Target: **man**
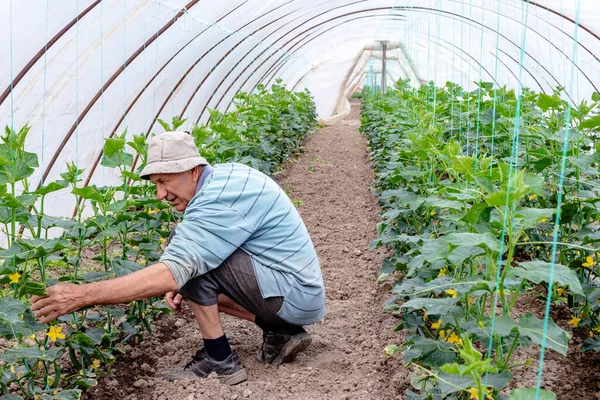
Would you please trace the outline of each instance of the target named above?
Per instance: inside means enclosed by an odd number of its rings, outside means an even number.
[[[219,311],[253,322],[263,330],[263,345],[258,359],[273,366],[290,361],[311,343],[311,336],[301,327],[319,321],[325,314],[324,287],[318,259],[305,225],[290,200],[280,187],[267,176],[245,165],[232,163],[211,166],[199,154],[192,137],[184,132],[168,132],[154,137],[149,143],[147,164],[140,176],[156,184],[158,200],[168,200],[178,212],[185,211],[183,219],[158,263],[136,272],[119,278],[85,285],[61,284],[48,288],[48,296],[32,298],[32,310],[40,321],[45,323],[85,306],[128,302],[165,294],[170,308],[181,313],[182,297],[188,300],[204,339],[204,346],[184,368],[167,376],[170,380],[203,378],[215,371],[222,383],[237,384],[248,378],[236,353],[231,350],[220,321]]]

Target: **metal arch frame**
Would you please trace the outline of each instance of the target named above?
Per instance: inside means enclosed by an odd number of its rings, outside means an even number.
[[[411,10],[417,10],[421,12],[428,11],[440,12],[443,14],[447,14],[464,19],[462,16],[455,13],[443,10],[434,9],[423,7],[411,7],[407,6],[405,7],[394,7],[394,9]],[[515,47],[519,48],[519,46],[494,29],[485,25],[479,21],[475,23],[501,36]],[[238,90],[240,90],[256,72],[266,61],[265,59],[259,67],[255,68],[254,72],[239,86]],[[239,79],[235,79],[216,105],[217,108],[223,99],[230,92],[232,85]],[[555,46],[547,38],[543,38],[547,41],[552,44],[559,53],[564,55],[566,59],[570,60],[569,56]],[[503,14],[499,14],[501,17],[508,18],[523,26],[523,23],[507,16]],[[578,67],[580,71],[586,78],[595,89],[594,84],[580,68]],[[255,88],[264,79],[264,74],[257,82],[254,87]],[[254,61],[244,68],[240,74],[244,73]],[[551,24],[557,30],[567,35],[563,30]],[[560,85],[557,79],[550,73],[549,75]],[[281,47],[285,47],[290,41],[288,41]],[[579,44],[587,51],[590,52],[586,47]],[[528,56],[535,61],[533,57],[527,53]],[[223,82],[220,83],[215,90],[217,90]],[[271,54],[267,59],[271,58],[274,54]],[[537,34],[542,37],[537,31],[533,30]],[[258,57],[262,56],[263,52]],[[543,89],[540,84],[540,88]]]
[[[473,61],[477,65],[479,65],[492,80],[495,84],[499,86],[498,82],[497,82],[495,77],[472,56],[467,52],[463,50],[457,45],[445,40],[444,40],[437,36],[431,36],[438,39],[452,47],[459,50],[459,54],[456,55],[457,57],[466,63],[469,68],[476,69],[472,64]],[[293,87],[294,90],[301,80],[305,78],[311,71],[307,71],[304,75],[297,80]],[[451,51],[451,48],[440,44],[440,47],[447,50]],[[329,28],[328,30],[332,29],[349,21],[345,21],[333,27]],[[460,53],[460,52],[471,58],[471,60],[465,59]],[[513,74],[516,80],[520,82],[520,80]],[[318,36],[319,36],[327,32],[321,32]],[[305,43],[300,47],[302,47],[309,43]],[[366,18],[370,16],[366,16],[361,18]],[[406,71],[403,72],[406,74]]]
[[[182,16],[184,15],[186,11],[196,5],[201,0],[192,0],[183,8],[158,31],[154,34],[141,46],[133,53],[130,56],[112,75],[102,86],[101,88],[77,117],[75,122],[67,132],[51,159],[43,174],[38,189],[46,179],[63,149],[68,142],[78,126],[101,96],[104,91],[118,78],[125,69],[126,65],[130,64],[151,44],[160,36]]]
[[[210,98],[203,107],[196,120],[196,125],[207,108],[210,101],[216,92],[221,86],[233,71],[233,69],[231,69],[220,82],[214,90]],[[354,2],[328,9],[312,17],[313,18],[319,17],[332,11],[364,2],[369,0],[360,0]],[[279,41],[299,27],[309,22],[311,20],[306,20],[301,23],[290,30],[283,35],[276,39],[273,43]],[[268,49],[268,48],[264,50],[257,56],[244,68],[240,74],[244,72],[257,58],[262,56]],[[246,53],[243,57],[238,60],[238,64],[252,53],[259,45],[256,45]],[[384,9],[389,9],[389,7],[378,8],[356,11],[354,13],[377,10]],[[278,32],[278,31],[284,27],[281,27],[268,35],[265,39]],[[282,49],[286,43],[278,48]],[[229,92],[231,85],[230,86],[225,93]],[[189,103],[194,99],[190,98]],[[237,78],[233,81],[237,81]],[[216,104],[220,104],[220,100],[219,102]]]
[[[169,64],[189,45],[217,23],[225,18],[246,2],[233,9],[229,12],[203,30],[190,40],[168,60],[164,64],[149,80],[143,88],[138,93],[130,103],[126,110],[125,114],[119,118],[113,129],[108,137],[112,138],[123,121],[126,115],[136,104],[140,98],[152,83]],[[214,45],[201,56],[186,72],[169,93],[168,97],[161,106],[146,134],[148,136],[156,119],[165,106],[170,97],[196,65],[210,52],[223,42],[243,29],[248,25],[268,14],[293,1],[291,0],[261,15],[234,31]],[[96,158],[84,183],[84,186],[88,186],[100,162],[103,151],[101,148]],[[136,154],[133,165],[133,167],[136,163],[138,158]]]
[[[338,18],[348,15],[346,14],[320,23],[317,25],[302,32],[286,42],[282,47],[284,47],[297,38],[301,35],[308,31]],[[266,59],[257,67],[254,70],[239,87],[240,88],[246,85],[250,78],[256,74],[256,72],[275,54],[272,54]],[[271,72],[274,67],[283,57],[279,57],[281,58],[271,65],[266,73],[257,81],[252,90],[259,84],[263,81],[266,76]],[[235,79],[216,105],[218,107],[233,85],[238,79]],[[407,10],[411,10],[415,9],[420,10],[424,7],[405,7],[401,9]],[[504,35],[500,35],[516,47],[518,46],[504,36]],[[251,62],[240,74],[240,75],[245,72],[252,63]],[[487,28],[495,32],[495,29]],[[455,16],[457,15],[453,13],[448,13]],[[386,9],[392,9],[391,8],[383,8]],[[259,55],[260,57],[264,52]],[[394,9],[398,9],[396,6]],[[436,9],[431,11],[437,11]],[[293,47],[299,43],[296,43]]]
[[[451,47],[448,47],[440,44],[440,47],[450,51],[452,46],[453,47],[459,50],[459,54],[457,54],[457,57],[466,62],[469,68],[476,69],[472,64],[473,61],[477,65],[479,65],[492,80],[496,85],[499,85],[494,76],[478,61],[469,53],[462,49],[457,45],[446,40],[442,39],[439,36],[429,35],[433,38],[437,39]],[[312,38],[311,41],[302,44],[298,49],[299,49],[307,45],[313,40],[320,36],[337,27],[344,24],[350,21],[343,21],[343,22],[333,27],[329,28],[325,31],[318,33],[316,37]],[[278,74],[278,71],[273,75],[265,85],[269,85],[274,77]],[[295,88],[298,84],[310,71],[309,71],[293,85]],[[462,53],[470,58],[472,62],[470,60],[464,58],[460,53]],[[281,63],[278,68],[282,68],[286,64]],[[515,79],[520,82],[520,81],[515,75]],[[302,40],[309,38],[307,37],[303,38]],[[296,43],[299,44],[300,42]]]
[[[13,80],[9,84],[9,85],[0,96],[0,105],[3,104],[10,94],[28,72],[56,42],[74,26],[86,15],[99,4],[103,0],[97,0],[91,4],[66,25],[49,41],[39,50],[21,70]]]
[[[568,60],[572,62],[569,56],[556,46],[547,38],[541,35],[538,31],[528,28],[544,39],[550,44],[561,54]],[[525,54],[535,62],[560,86],[560,82],[540,63],[533,57],[529,53],[525,52]],[[517,47],[519,46],[497,31],[480,22],[475,22],[475,23],[488,29],[503,37],[507,41]],[[588,78],[587,74],[577,66],[578,71],[583,75],[596,91],[598,90],[592,80]],[[407,6],[403,7],[394,7],[394,9],[404,10],[409,9],[421,9],[430,10],[432,9],[421,7],[411,7]],[[457,14],[442,10],[434,9],[431,11],[439,12],[443,14],[449,14],[454,16],[458,16]],[[503,14],[498,14],[519,24],[523,25],[523,23],[518,21],[513,18],[508,17]],[[550,25],[570,38],[569,34],[552,24]],[[577,43],[585,50],[596,58],[584,45]],[[534,76],[530,73],[540,88],[543,90],[542,86],[537,81]],[[264,74],[255,86],[261,83],[265,78]],[[460,17],[467,20],[472,21],[472,19],[461,16]],[[544,79],[550,88],[552,87],[544,77]],[[570,100],[573,102],[572,98],[567,94]],[[247,83],[247,79],[242,86],[242,87]],[[454,19],[453,17],[448,17]],[[272,70],[271,66],[270,70]]]
[[[182,77],[174,88],[179,87],[185,78],[188,74],[201,60],[204,57],[211,51],[218,46],[221,42],[226,40],[236,32],[233,32],[233,33],[212,47],[199,58]],[[146,137],[150,135],[151,130],[154,125],[155,121],[158,116],[166,106],[174,90],[173,88],[169,93],[159,109],[146,132]],[[275,20],[271,22],[264,25],[260,28],[249,35],[243,38],[234,48],[243,42],[255,33],[270,25],[275,22]],[[183,110],[180,114],[182,116],[185,111],[193,99],[200,87],[200,84],[190,97]],[[259,19],[273,11],[282,7],[288,5],[294,1],[291,0],[257,17],[255,20]],[[284,15],[287,16],[305,9],[309,6],[303,6]],[[217,65],[219,65],[223,60],[229,56],[234,49],[230,49],[219,61]],[[201,82],[204,82],[216,68],[214,66],[204,78]],[[364,2],[369,0],[360,0],[343,6],[356,4]],[[138,158],[136,157],[132,166],[131,170],[134,171]],[[141,91],[134,101],[135,102],[138,100],[142,93]],[[276,29],[274,32],[270,33],[267,37],[268,37],[278,31]],[[97,166],[97,162],[94,167],[94,171]],[[131,103],[130,108],[135,104]],[[257,44],[251,51],[259,45]],[[123,121],[119,120],[119,125]],[[235,30],[238,31],[244,27]],[[197,37],[191,40],[194,41]],[[90,178],[86,183],[89,183]],[[161,69],[157,74],[163,70]],[[157,77],[154,75],[153,79]],[[270,47],[276,47],[271,45]],[[114,135],[114,131],[111,135]],[[100,158],[102,153],[100,152]],[[248,52],[244,57],[247,56]],[[147,89],[145,87],[143,90]],[[115,130],[119,127],[117,126]],[[247,26],[248,24],[243,26]],[[188,44],[192,42],[190,41]],[[170,62],[171,60],[167,61]]]
[[[167,29],[173,24],[171,23],[170,23],[166,25],[159,31],[148,40],[144,45],[141,51],[143,51],[147,45],[151,43]],[[180,18],[183,11],[192,7],[200,0],[196,0],[194,1],[193,1],[187,6],[179,12],[175,18],[174,18],[172,22],[174,23],[176,19]],[[535,3],[531,3],[533,4],[544,9],[545,9],[570,21],[573,22],[570,18],[561,15],[550,9],[546,7],[541,6]],[[47,50],[54,42],[53,43],[52,40],[45,46],[44,46],[43,50],[40,50],[41,54]],[[27,70],[26,68],[21,71],[17,77],[22,76],[18,79],[20,80],[26,74]],[[95,6],[101,2],[101,0],[97,0],[97,2],[89,6],[88,9],[84,10],[84,12],[89,12],[91,7]],[[587,31],[595,37],[597,38],[599,37],[584,26],[580,25],[583,29]],[[132,61],[136,58],[138,54],[136,56],[135,52],[134,55],[124,64],[126,65]],[[19,81],[16,79],[11,82],[11,87],[14,88],[14,87]],[[81,115],[78,119],[75,125],[76,127],[80,121],[85,117],[85,115]],[[64,147],[64,144],[55,154],[57,157],[57,153],[60,153]],[[47,173],[49,172],[53,165],[49,165],[49,167],[45,174],[47,178]],[[86,110],[84,110],[85,114],[90,111],[89,110],[86,106]],[[559,29],[562,33],[570,37],[568,34],[563,31]],[[584,72],[580,70],[581,73],[589,80]],[[55,157],[53,157],[52,163],[56,162],[56,157]],[[31,62],[29,63],[33,65],[36,62],[32,60]],[[590,82],[595,89],[595,85],[590,80]],[[107,87],[113,82],[111,82],[104,86],[106,86]],[[581,46],[589,52],[584,46],[580,44],[580,46]],[[75,24],[77,22],[78,16],[75,20]],[[501,16],[506,18],[506,16],[501,14]],[[70,136],[72,135],[72,132],[67,135]],[[97,99],[94,99],[93,102],[97,101]],[[56,38],[56,40],[55,41],[59,39],[55,37],[53,40]],[[228,90],[225,95],[229,92],[229,88]],[[394,10],[397,7],[393,7]],[[123,69],[125,68],[123,65]],[[559,28],[554,27],[557,29]],[[38,54],[40,54],[39,51]],[[568,55],[567,58],[568,60]]]
[[[268,75],[272,75],[264,84],[268,86],[272,81],[275,76],[279,74],[279,72],[285,65],[289,60],[289,58],[285,60],[278,60],[263,76],[259,82],[260,83],[264,82]],[[545,92],[543,87],[537,80],[534,74],[533,74],[526,68],[524,68],[527,72],[533,78],[540,89]],[[462,52],[469,55],[470,58],[474,58],[470,54],[456,46],[447,41],[443,40],[444,42],[452,45],[453,47],[458,48]],[[301,41],[305,40],[308,36],[303,38],[290,48],[290,50],[295,46],[297,46]],[[553,86],[549,83],[545,77],[543,77],[544,80],[548,86],[548,87],[552,88]],[[500,50],[518,64],[520,64],[516,60],[505,52]],[[521,84],[520,80],[512,72],[512,70],[509,70],[516,80]],[[559,84],[560,84],[546,69],[542,66],[547,73]],[[296,51],[303,47],[309,43],[305,43],[296,50]],[[323,33],[319,33],[316,37],[311,39],[311,41],[315,39]],[[507,38],[505,38],[507,41],[516,46],[517,45],[513,43]],[[484,69],[480,62],[476,62]],[[491,76],[491,74],[486,70],[487,74]],[[333,28],[331,28],[324,31],[326,32]],[[279,63],[279,67],[276,67],[277,63]],[[417,31],[416,31],[417,34],[422,33]],[[435,36],[436,38],[440,39],[439,37]],[[569,97],[570,101],[572,99]],[[338,24],[336,27],[340,25]],[[503,65],[507,65],[503,63]],[[449,17],[454,18],[455,17]]]
[[[521,47],[506,37],[506,36],[482,23],[447,11],[435,9],[431,11],[452,15],[450,16],[442,15],[447,18],[457,19],[454,17],[459,17],[463,19],[468,20],[489,30],[499,35],[509,43],[518,48]],[[525,54],[536,63],[560,86],[560,82],[538,61],[527,52],[525,50]],[[535,30],[528,28],[544,39],[549,43],[561,54],[568,60],[572,61],[570,57],[552,43],[549,39],[542,36]],[[592,80],[588,78],[587,74],[577,66],[577,68],[581,74],[585,77],[595,90],[598,90]],[[267,73],[263,75],[254,87],[263,82],[266,77],[274,71],[272,66]],[[533,74],[532,74],[526,69],[528,72],[536,82],[543,92],[543,88],[539,83]],[[407,8],[425,9],[422,7],[410,7],[395,7],[395,9],[407,9]],[[591,53],[586,47],[579,43],[577,44],[588,52]],[[239,87],[243,87],[249,81],[247,80]],[[510,19],[518,23],[519,22],[509,17],[504,17]],[[564,31],[554,26],[557,29],[567,35]],[[550,88],[553,87],[544,79]],[[271,77],[266,85],[268,85],[272,79]],[[572,103],[573,99],[567,94]],[[282,59],[280,58],[274,65]]]
[[[309,28],[293,37],[281,46],[282,48],[301,35],[306,32],[316,28],[325,23],[350,15],[373,11],[380,11],[393,9],[390,7],[377,7],[379,8],[366,9],[349,12],[329,19]],[[267,48],[259,54],[245,67],[238,73],[238,77],[231,82],[230,86],[225,91],[217,103],[215,107],[218,107],[226,95],[230,92],[231,88],[243,73],[251,67],[253,63],[267,51]],[[303,23],[293,28],[278,38],[276,41],[283,40],[288,35],[294,31],[299,27],[310,21],[304,21]],[[213,96],[233,71],[233,68],[221,81],[216,87],[213,93]],[[275,54],[273,53],[266,58],[254,71],[250,76],[251,76],[267,61]],[[197,123],[208,106],[210,99],[204,106],[197,119]],[[240,61],[246,58],[256,47],[252,48]],[[331,9],[316,16],[320,16],[334,10]],[[240,89],[246,84],[249,78],[249,76],[240,87]],[[254,88],[259,84],[257,83]]]

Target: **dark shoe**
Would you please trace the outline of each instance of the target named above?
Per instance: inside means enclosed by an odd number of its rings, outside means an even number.
[[[202,379],[215,372],[221,383],[229,385],[235,385],[247,380],[247,372],[243,367],[237,354],[234,351],[226,360],[220,361],[215,360],[208,356],[202,348],[196,354],[193,359],[185,366],[183,370],[171,372],[165,375],[165,379],[169,381],[184,380],[193,380]]]
[[[270,331],[263,332],[263,344],[259,357],[259,361],[275,366],[285,363],[293,361],[297,354],[305,350],[312,342],[311,335],[302,329],[300,332],[292,333],[282,333]]]

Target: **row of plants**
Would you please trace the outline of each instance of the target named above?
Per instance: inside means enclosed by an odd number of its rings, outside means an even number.
[[[561,88],[549,95],[524,89],[520,97],[512,90],[483,82],[472,92],[450,82],[439,88],[432,83],[416,88],[401,80],[387,95],[372,94],[364,97],[361,131],[367,136],[376,173],[376,189],[384,212],[373,247],[388,246],[393,254],[384,261],[378,281],[396,277],[387,307],[401,319],[397,329],[411,332],[400,346],[388,346],[385,353],[392,355],[403,350],[404,363],[416,368],[407,399],[505,399],[514,369],[532,362],[513,359],[517,348],[536,345],[566,355],[571,334],[557,325],[545,312],[542,301],[540,310],[520,310],[517,302],[524,296],[538,296],[556,307],[567,307],[571,315],[566,325],[577,334],[587,337],[581,351],[600,351],[599,209],[600,193],[599,167],[600,94],[571,108],[561,96]],[[554,393],[536,388],[511,390],[510,399],[554,399]]]
[[[125,132],[105,140],[102,166],[118,170],[122,183],[111,187],[82,186],[85,171],[70,163],[59,180],[34,188],[30,180],[39,164],[37,155],[26,150],[25,143],[30,127],[26,126],[18,131],[7,128],[0,144],[0,222],[9,247],[0,250],[0,339],[3,345],[0,351],[0,399],[78,399],[83,389],[94,386],[118,353],[122,352],[126,341],[140,338],[144,330],[151,332],[151,320],[168,309],[161,299],[155,298],[126,305],[88,308],[63,317],[48,325],[38,323],[29,309],[31,295],[44,295],[47,287],[58,282],[85,283],[129,274],[157,261],[173,225],[182,216],[167,205],[155,199],[155,187],[138,177],[147,157],[147,139],[144,134],[130,136]],[[261,86],[255,94],[241,93],[235,97],[236,110],[223,114],[213,109],[208,126],[195,126],[191,132],[203,156],[211,163],[243,162],[269,174],[276,173],[289,155],[299,151],[302,139],[316,128],[316,109],[309,92],[292,93],[278,81],[270,90]],[[66,189],[75,197],[76,210],[74,218],[55,216],[43,206],[46,195]],[[159,119],[165,131],[177,130],[185,121],[175,117],[170,124]],[[83,217],[86,206],[94,212],[88,219]],[[52,231],[60,228],[60,235]],[[136,158],[139,165],[133,168]]]

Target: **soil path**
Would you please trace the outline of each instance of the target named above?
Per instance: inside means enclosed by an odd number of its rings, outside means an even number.
[[[201,346],[202,339],[189,310],[184,317],[168,316],[156,322],[154,332],[114,364],[114,373],[103,379],[86,397],[92,399],[116,398],[127,399],[268,399],[386,399],[401,398],[407,386],[408,371],[404,369],[398,356],[388,359],[383,356],[383,348],[388,344],[400,342],[399,334],[393,334],[394,318],[381,311],[388,292],[373,284],[385,253],[368,249],[370,243],[376,236],[376,225],[379,221],[379,210],[369,188],[373,179],[365,139],[358,131],[360,123],[360,103],[354,101],[351,114],[337,125],[321,129],[306,141],[303,155],[287,165],[276,179],[296,203],[310,233],[320,258],[327,294],[327,315],[324,320],[306,328],[313,335],[313,345],[292,363],[271,369],[255,360],[262,342],[261,331],[254,325],[223,315],[223,325],[234,350],[238,352],[249,375],[248,381],[233,387],[221,386],[216,379],[170,383],[161,378],[170,368],[181,368]]]

